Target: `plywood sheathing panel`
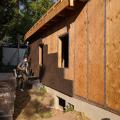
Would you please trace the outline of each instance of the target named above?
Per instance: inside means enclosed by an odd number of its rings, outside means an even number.
[[[107,103],[108,107],[109,107],[116,110],[120,112],[120,0],[107,0],[107,43],[107,75]]]
[[[85,6],[85,7],[81,12],[77,18],[75,22],[75,59],[76,57],[75,64],[75,85],[74,83],[75,87],[74,85],[75,93],[76,95],[81,96],[85,98],[87,98],[87,15],[86,10],[87,12],[87,6]]]
[[[58,31],[57,32],[58,37],[57,35],[58,39],[58,65],[59,69],[61,65],[60,66],[61,62],[60,64],[61,60],[61,50],[60,45],[61,43],[59,42],[61,42],[59,38],[59,36],[66,34],[64,33],[69,33],[69,64],[68,68],[65,68],[64,71],[64,78],[67,79],[74,80],[74,24],[71,23],[71,25],[68,20],[68,24],[63,28]]]
[[[64,70],[64,77],[65,79],[69,79],[74,80],[74,33],[75,35],[74,30],[74,23],[72,24],[70,24],[69,33],[69,64],[68,68]]]
[[[45,73],[43,78],[42,81],[43,84],[50,87],[63,93],[71,96],[73,95],[73,85],[72,80],[64,79],[64,70],[65,69],[56,67],[58,66],[57,61],[58,59],[57,58],[58,54],[56,53],[52,53],[48,54],[48,50],[47,45],[44,46],[44,50],[43,59],[44,59],[43,63],[45,67]]]
[[[53,33],[50,35],[44,38],[43,37],[43,41],[44,45],[48,45],[48,51],[49,55],[51,53],[56,53],[57,51],[57,33],[55,33],[57,32]]]
[[[73,80],[74,78],[74,24],[70,23],[70,20],[67,19],[67,23],[65,27],[64,25],[61,29],[59,29],[56,31],[53,30],[53,33],[49,34],[47,37],[43,38],[43,43],[48,46],[48,55],[52,53],[57,53],[58,55],[58,61],[56,61],[58,65],[58,68],[61,68],[59,64],[60,62],[60,41],[59,36],[61,36],[65,34],[65,33],[69,33],[69,39],[70,37],[69,42],[69,67],[64,69],[64,79],[66,79]],[[59,27],[59,26],[60,25],[56,26]]]
[[[34,75],[38,76],[39,66],[39,48],[37,44],[37,42],[33,42],[35,43],[32,43],[30,47],[31,49],[30,60],[31,58],[30,62],[31,60],[31,66],[33,72],[34,70]]]
[[[50,47],[50,53],[56,53],[57,51],[57,32],[53,33],[51,36],[50,45],[51,49]]]
[[[60,51],[61,51],[60,45],[61,41],[60,42],[59,37],[65,33],[67,33],[67,31],[66,27],[64,27],[59,30],[57,30],[55,35],[53,36],[56,37],[56,43],[57,51],[56,51],[58,54],[58,60],[57,65],[58,63],[58,68],[62,67],[60,66],[61,62],[61,55]]]
[[[89,49],[88,51],[89,56],[88,65],[88,99],[95,102],[100,104],[104,104],[104,0],[92,0],[88,2],[88,36],[89,46],[88,44]]]
[[[42,49],[43,48],[39,47],[39,65],[43,64],[42,63]]]
[[[51,35],[47,37],[47,39],[48,51],[49,55],[51,52],[51,44],[50,46],[51,40]]]

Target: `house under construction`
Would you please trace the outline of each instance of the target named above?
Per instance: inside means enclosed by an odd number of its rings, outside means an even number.
[[[109,118],[111,120],[120,120],[120,0],[60,0],[39,20],[35,24],[25,35],[25,41],[30,41],[30,58],[32,71],[34,72],[34,75],[38,76],[40,71],[40,80],[46,87],[49,92],[54,95],[55,99],[55,107],[59,108],[60,106],[73,105],[75,110],[85,112],[87,116],[93,120],[101,120],[105,118]]]

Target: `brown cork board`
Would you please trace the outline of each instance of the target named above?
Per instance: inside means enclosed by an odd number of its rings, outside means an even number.
[[[120,0],[107,0],[107,43],[106,41],[107,47],[107,78],[107,103],[108,107],[109,107],[116,110],[120,112]]]
[[[104,0],[91,0],[88,4],[88,39],[89,43],[88,48],[88,53],[89,57],[88,62],[88,99],[95,102],[100,104],[104,104]]]

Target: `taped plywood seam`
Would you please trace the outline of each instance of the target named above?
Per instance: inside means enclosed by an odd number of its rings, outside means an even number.
[[[106,6],[107,2],[108,1],[104,0],[104,105],[106,108],[106,38],[107,40],[106,36],[107,38],[106,33],[107,21],[106,22],[107,19],[107,15],[106,17],[107,11],[106,12],[107,9],[106,8],[107,4]]]
[[[87,78],[87,84],[86,82],[87,85],[87,89],[86,87],[87,91],[87,99],[88,101],[89,89],[89,81],[88,77],[89,73],[89,41],[88,28],[89,21],[88,20],[88,3],[87,5],[86,13],[87,17],[87,25],[86,23],[87,27],[86,29],[87,35],[87,76],[86,74]]]
[[[73,88],[73,94],[75,94],[75,88],[76,84],[75,86],[76,82],[75,84],[76,80],[76,71],[75,73],[76,67],[76,45],[77,47],[76,42],[76,25],[75,24],[76,22],[73,23],[74,33],[74,75]]]

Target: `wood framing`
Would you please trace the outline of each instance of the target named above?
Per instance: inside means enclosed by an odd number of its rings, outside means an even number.
[[[26,40],[28,38],[39,29],[54,17],[64,9],[68,6],[70,5],[69,2],[69,0],[61,0],[55,4],[41,19],[26,33],[25,38]],[[71,4],[73,3],[71,2],[70,2]]]

